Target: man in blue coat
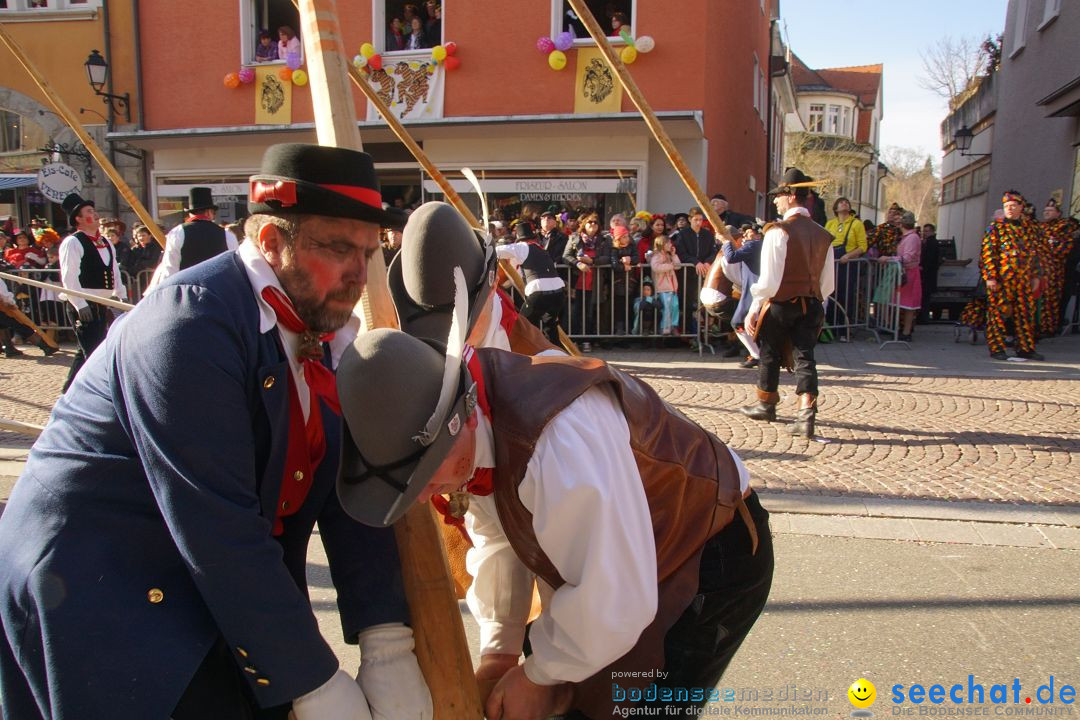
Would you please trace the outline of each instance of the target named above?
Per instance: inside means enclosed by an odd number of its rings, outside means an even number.
[[[398,216],[384,211],[370,155],[333,148],[294,144],[269,147],[260,174],[251,178],[247,243],[168,279],[118,322],[55,407],[0,520],[0,614],[6,639],[0,643],[0,700],[5,718],[284,718],[291,709],[298,718],[431,718],[431,699],[415,661],[392,531],[367,528],[346,516],[334,491],[340,452],[341,424],[333,367],[360,327],[355,311],[382,226],[401,225]],[[306,547],[316,523],[325,546],[346,641],[360,644],[363,661],[355,682],[321,635],[306,592]]]

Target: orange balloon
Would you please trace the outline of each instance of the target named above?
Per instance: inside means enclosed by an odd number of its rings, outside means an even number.
[[[238,73],[234,72],[226,74],[223,81],[226,88],[234,89],[240,86],[241,82]]]
[[[287,82],[291,82],[293,70],[292,70],[287,67],[282,67],[278,72],[278,76],[280,80]]]

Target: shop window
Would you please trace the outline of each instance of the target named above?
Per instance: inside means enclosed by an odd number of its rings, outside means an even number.
[[[636,0],[586,0],[586,5],[609,38],[619,38],[622,26],[627,26],[633,37],[635,26],[635,12]],[[553,26],[553,36],[565,31],[571,31],[581,44],[588,44],[592,42],[588,32],[567,0],[553,0],[553,7],[556,14]]]
[[[300,23],[299,12],[290,0],[241,0],[241,21],[242,64],[252,64],[264,61],[262,52],[257,58],[256,50],[260,43],[260,34],[263,30],[270,35],[270,43],[276,50],[279,46],[280,37],[279,32],[284,27],[298,42],[288,41],[303,57],[303,41],[300,35]],[[264,62],[286,62],[286,57],[281,57],[279,48],[274,58]]]
[[[823,132],[824,126],[824,118],[825,106],[822,104],[809,104],[808,131],[812,133],[819,133]]]
[[[381,17],[376,13],[375,27],[384,27],[382,52],[390,52],[423,50],[443,43],[442,22],[442,0],[382,0],[375,6],[383,12]]]

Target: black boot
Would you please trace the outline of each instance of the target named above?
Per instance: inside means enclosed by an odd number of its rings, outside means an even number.
[[[44,338],[39,335],[35,345],[43,351],[44,356],[48,357],[58,352],[58,348],[54,348],[45,342]]]
[[[779,400],[779,394],[776,392],[767,392],[759,388],[756,390],[759,403],[755,405],[741,407],[740,412],[751,419],[772,422],[776,420],[776,406]]]
[[[796,413],[794,422],[789,426],[789,430],[792,435],[801,436],[812,439],[815,432],[816,406],[817,394],[807,393],[799,396],[800,399],[799,408]]]

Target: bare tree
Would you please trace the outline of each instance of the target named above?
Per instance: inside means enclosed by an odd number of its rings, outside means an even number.
[[[936,224],[939,202],[940,177],[931,157],[911,148],[891,146],[883,152],[883,162],[889,167],[889,173],[883,181],[887,204],[895,202],[904,208],[913,212],[920,224],[931,223]]]
[[[971,37],[954,38],[948,35],[921,51],[923,72],[918,81],[921,87],[938,95],[948,102],[950,111],[956,108],[977,86],[976,79],[986,71],[987,55],[981,40]]]

